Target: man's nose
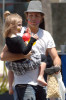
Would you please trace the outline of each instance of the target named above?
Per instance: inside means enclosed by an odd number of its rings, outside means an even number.
[[[36,16],[31,17],[34,19],[36,19]]]

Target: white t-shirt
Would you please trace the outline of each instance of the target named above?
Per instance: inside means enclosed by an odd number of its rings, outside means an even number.
[[[33,49],[35,53],[38,54],[45,54],[46,52],[47,47],[48,48],[52,48],[55,47],[55,44],[53,39],[50,33],[44,30],[39,28],[38,32],[37,33],[37,34],[39,38],[36,42],[37,43],[33,46],[32,47],[32,51]],[[14,81],[15,85],[18,84],[26,84],[37,85],[38,84],[37,79],[39,73],[39,69],[37,67],[37,69],[30,71],[27,72],[23,75],[19,75],[21,76],[14,75]],[[25,28],[26,27],[23,27],[21,33],[17,34],[21,36],[22,36],[24,32]]]

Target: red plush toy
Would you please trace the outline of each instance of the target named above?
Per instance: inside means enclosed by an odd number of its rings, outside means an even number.
[[[25,41],[29,41],[31,36],[30,33],[30,29],[28,27],[22,37],[23,40]]]

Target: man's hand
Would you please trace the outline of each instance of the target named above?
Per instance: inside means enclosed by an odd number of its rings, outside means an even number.
[[[32,55],[32,51],[31,51],[26,55],[24,55],[24,58],[31,59],[30,56]]]

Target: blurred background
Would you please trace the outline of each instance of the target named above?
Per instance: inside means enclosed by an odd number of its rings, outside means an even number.
[[[45,29],[51,33],[55,41],[57,48],[57,50],[60,50],[60,45],[62,44],[66,44],[66,38],[65,40],[66,30],[66,19],[65,21],[66,17],[66,0],[39,0],[42,2],[43,10],[45,14],[45,18],[43,19],[45,19],[45,23],[42,24],[42,28],[44,27]],[[3,29],[2,31],[4,24],[4,20],[3,15],[4,11],[8,10],[13,13],[17,13],[21,15],[23,18],[23,26],[26,26],[25,15],[24,17],[24,12],[27,8],[28,4],[30,0],[0,0],[0,53],[3,47],[4,43],[3,34],[2,36],[3,32]]]

